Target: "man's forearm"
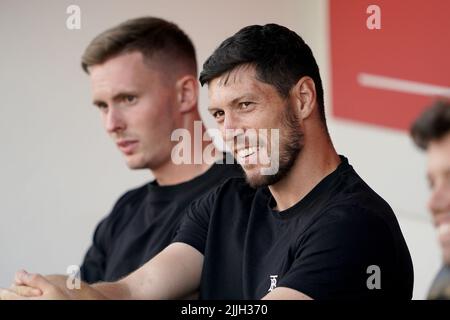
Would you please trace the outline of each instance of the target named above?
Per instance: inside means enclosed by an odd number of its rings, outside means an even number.
[[[98,283],[91,285],[91,290],[85,292],[91,297],[87,299],[103,299],[122,300],[131,299],[131,294],[128,288],[125,283],[119,281],[117,282],[108,282]]]
[[[68,277],[61,275],[49,275],[45,277],[53,284],[64,291],[68,295],[70,299],[83,300],[94,300],[117,299],[126,299],[130,297],[129,292],[126,288],[125,284],[118,282],[110,282],[98,283],[90,285],[82,281],[80,288],[74,288],[70,289],[67,285],[67,281]]]

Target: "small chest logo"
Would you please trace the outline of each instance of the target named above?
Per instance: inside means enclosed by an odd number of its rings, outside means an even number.
[[[270,288],[269,286],[268,292],[270,292],[274,290],[277,286],[277,279],[278,275],[270,275]]]

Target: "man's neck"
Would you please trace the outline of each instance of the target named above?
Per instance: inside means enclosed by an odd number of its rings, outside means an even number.
[[[212,165],[207,163],[197,164],[184,164],[176,165],[169,161],[168,163],[161,167],[156,170],[152,170],[153,175],[158,183],[158,185],[164,186],[169,185],[174,185],[182,183],[191,180],[196,177],[201,175],[207,171]]]
[[[213,164],[205,161],[203,153],[209,144],[213,143],[210,141],[204,141],[202,139],[201,150],[196,150],[196,148],[191,147],[191,164],[175,164],[170,157],[163,165],[151,170],[155,178],[159,185],[173,185],[182,183],[190,180],[205,173]],[[197,139],[200,137],[196,137],[200,132],[195,132],[194,125],[194,121],[200,121],[200,117],[197,117],[184,124],[184,128],[188,130],[192,139]],[[219,150],[215,149],[213,151],[215,156],[214,159],[217,160],[223,155]],[[202,124],[200,139],[204,136],[206,129]],[[195,159],[201,159],[200,163],[195,163]],[[201,154],[197,154],[196,158],[194,154],[196,152],[201,152]]]
[[[275,184],[268,186],[277,204],[276,209],[280,211],[286,210],[296,204],[302,199],[324,178],[335,170],[341,161],[332,144],[327,138],[320,143],[311,144],[311,143],[305,145],[287,176]]]

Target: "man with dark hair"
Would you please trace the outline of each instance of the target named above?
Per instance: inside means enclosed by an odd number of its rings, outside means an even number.
[[[428,297],[430,299],[450,299],[450,100],[440,100],[421,114],[411,127],[411,135],[417,146],[426,151],[427,155],[427,176],[431,190],[431,195],[428,204],[433,220],[438,232],[438,237],[442,252],[443,260],[445,265],[440,271],[432,285]]]
[[[413,273],[410,255],[395,216],[388,204],[359,177],[346,158],[337,154],[326,129],[321,84],[318,67],[310,49],[296,33],[280,25],[247,26],[222,43],[205,63],[199,80],[209,86],[210,112],[215,118],[225,140],[245,171],[246,178],[232,178],[189,206],[183,222],[172,244],[134,273],[115,283],[101,283],[71,291],[54,284],[55,280],[21,272],[16,275],[16,285],[24,285],[42,290],[42,298],[125,298],[164,299],[179,298],[199,289],[201,299],[374,299],[380,298],[410,299],[412,295]],[[274,161],[279,161],[279,171],[267,173],[268,165]],[[258,139],[252,141],[246,133],[253,130],[258,131]],[[17,298],[14,293],[3,291],[2,297]]]

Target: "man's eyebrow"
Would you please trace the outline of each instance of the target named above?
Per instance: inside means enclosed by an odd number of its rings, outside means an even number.
[[[133,95],[131,96],[135,96],[138,94],[134,91],[130,90],[124,90],[114,95],[112,99],[114,101],[120,100],[120,99],[125,97],[126,96]]]
[[[137,96],[137,92],[130,90],[124,90],[114,95],[112,99],[114,101],[120,100],[122,98],[129,95]],[[106,104],[107,103],[102,100],[100,100],[94,99],[93,104],[96,105],[102,104]]]
[[[227,105],[232,105],[230,106],[236,105],[239,101],[246,100],[256,100],[257,98],[257,96],[253,94],[251,94],[245,93],[247,94],[243,94],[231,100],[231,102]],[[209,111],[216,110],[218,110],[222,109],[220,107],[210,106],[208,108]]]
[[[100,100],[94,99],[92,103],[94,106],[99,106],[101,104],[106,104],[104,101]]]
[[[237,104],[239,101],[246,100],[256,100],[257,98],[257,96],[253,94],[249,93],[245,93],[240,96],[237,97],[232,100],[230,104],[233,105]]]
[[[213,111],[220,110],[220,108],[212,106],[208,106],[208,111],[211,111],[209,112]]]

